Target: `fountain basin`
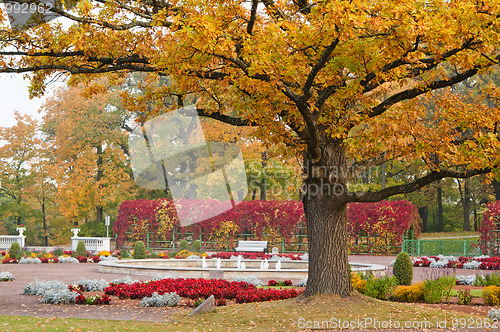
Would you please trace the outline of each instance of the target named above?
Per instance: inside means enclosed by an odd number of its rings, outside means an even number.
[[[220,268],[216,267],[217,259],[206,259],[206,268],[202,268],[202,260],[184,259],[142,259],[140,260],[127,260],[109,261],[99,262],[99,272],[149,276],[153,276],[158,275],[175,278],[191,278],[224,279],[231,281],[237,278],[254,276],[261,279],[294,280],[299,280],[307,278],[308,272],[308,261],[281,261],[281,269],[276,269],[277,260],[269,260],[269,269],[266,270],[260,269],[261,264],[261,260],[243,259],[240,261],[245,263],[245,269],[237,269],[237,260],[231,259],[221,259]],[[350,263],[352,272],[372,272],[377,278],[386,274],[386,266],[376,264]]]

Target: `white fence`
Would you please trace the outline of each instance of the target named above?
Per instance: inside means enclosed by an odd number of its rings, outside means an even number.
[[[85,245],[87,251],[99,252],[104,250],[109,251],[110,251],[110,242],[111,238],[101,238],[95,237],[97,238],[89,237],[72,237],[71,240],[71,250],[75,252],[79,241],[83,241]]]
[[[12,243],[17,241],[22,249],[23,246],[24,248],[25,242],[25,236],[14,235],[14,236],[1,235],[0,238],[0,249],[10,249]]]
[[[87,251],[99,252],[105,250],[110,252],[110,242],[111,238],[107,237],[106,238],[100,237],[78,237],[79,229],[71,229],[74,235],[71,239],[71,250],[75,251],[77,247],[79,241],[83,241],[85,245]],[[20,245],[21,248],[25,247],[25,237],[23,233],[25,229],[23,228],[17,228],[19,235],[0,235],[0,249],[10,249],[11,244],[17,241]]]
[[[17,241],[22,249],[25,245],[25,238],[26,238],[23,234],[23,233],[25,229],[26,228],[20,227],[16,229],[19,233],[19,235],[0,235],[0,249],[10,249],[12,243]]]
[[[107,237],[106,238],[100,237],[78,237],[78,232],[81,231],[77,228],[71,230],[74,235],[71,239],[71,250],[75,252],[79,241],[83,241],[85,245],[87,251],[99,252],[105,250],[110,252],[110,242],[111,238]]]

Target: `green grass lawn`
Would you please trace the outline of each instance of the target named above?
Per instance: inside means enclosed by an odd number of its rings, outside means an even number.
[[[434,238],[453,237],[474,236],[476,236],[479,238],[479,233],[475,231],[453,231],[455,232],[451,232],[431,233],[422,233],[420,234],[420,238]]]
[[[216,312],[193,316],[188,316],[189,310],[175,313],[167,318],[167,310],[164,323],[152,322],[90,320],[62,318],[48,318],[5,316],[0,316],[0,331],[139,331],[240,331],[244,330],[263,331],[293,331],[304,330],[306,322],[310,324],[333,324],[330,322],[351,322],[359,320],[366,323],[365,319],[381,322],[387,322],[391,320],[393,324],[414,324],[419,327],[424,326],[435,328],[437,321],[443,322],[445,318],[450,327],[453,318],[469,318],[474,316],[460,314],[454,311],[446,311],[434,309],[415,304],[381,301],[357,294],[348,299],[331,296],[318,296],[307,299],[301,298],[290,300],[243,304],[218,307]],[[374,326],[365,325],[366,330]]]
[[[480,298],[482,297],[483,289],[471,289],[471,293],[472,297],[476,297]],[[458,294],[458,290],[456,289],[452,289],[451,294],[451,296],[457,296]]]

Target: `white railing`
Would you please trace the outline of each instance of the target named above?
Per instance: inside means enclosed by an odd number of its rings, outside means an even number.
[[[24,248],[25,242],[25,236],[13,235],[15,236],[7,236],[4,235],[0,236],[0,249],[10,249],[12,243],[17,241],[22,249],[23,246]]]
[[[102,250],[110,251],[110,242],[111,238],[102,238],[82,237],[72,237],[71,240],[71,250],[75,252],[79,241],[83,241],[85,245],[87,251],[97,252],[104,251]]]
[[[16,229],[19,233],[19,235],[0,235],[0,249],[10,249],[12,243],[17,241],[22,249],[25,245],[25,238],[27,238],[23,235],[23,231],[26,229],[21,227]]]
[[[79,228],[70,230],[75,234],[71,239],[71,250],[75,252],[79,241],[83,241],[85,245],[87,251],[99,252],[105,250],[110,252],[110,242],[111,238],[107,237],[106,238],[100,237],[78,237]]]

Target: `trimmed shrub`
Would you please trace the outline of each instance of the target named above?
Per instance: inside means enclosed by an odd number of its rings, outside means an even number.
[[[500,287],[496,286],[487,286],[483,291],[482,297],[483,297],[484,302],[488,305],[492,306],[496,306],[500,305]]]
[[[181,251],[184,250],[188,250],[188,242],[185,240],[181,240],[179,244],[179,248]]]
[[[15,241],[11,244],[10,248],[9,253],[10,258],[16,259],[20,259],[22,255],[21,247],[17,241]]]
[[[85,245],[85,243],[81,240],[80,240],[77,245],[76,251],[76,255],[79,256],[87,256],[87,251]]]
[[[120,252],[120,257],[123,258],[128,258],[130,256],[128,250],[126,249],[122,249]]]
[[[359,293],[363,294],[365,293],[367,281],[362,279],[360,275],[357,273],[351,273],[351,283],[354,290],[359,292]]]
[[[413,303],[418,302],[424,302],[424,282],[419,282],[415,284],[410,286],[398,286],[395,291],[391,299],[395,301],[402,302],[409,302]]]
[[[144,242],[140,241],[137,241],[134,246],[133,258],[136,259],[146,259],[147,257],[146,248]]]
[[[413,276],[413,265],[410,257],[407,252],[402,251],[398,255],[393,267],[393,274],[397,280],[399,285],[403,285],[410,286],[412,282]]]
[[[371,297],[378,299],[385,300],[392,296],[397,286],[398,282],[396,278],[392,277],[385,276],[381,278],[369,278],[366,285],[364,294]]]
[[[200,241],[198,240],[197,240],[192,243],[192,248],[194,252],[201,252],[202,245]]]

